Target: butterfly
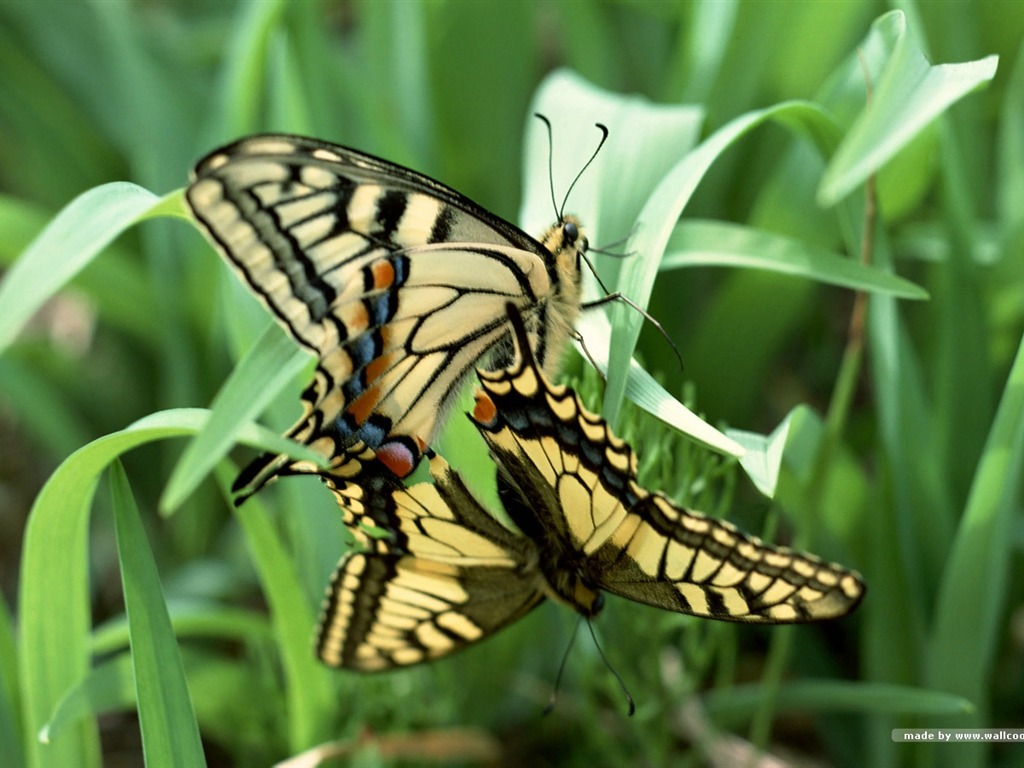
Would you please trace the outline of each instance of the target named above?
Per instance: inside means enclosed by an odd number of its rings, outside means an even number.
[[[351,480],[326,479],[361,550],[344,556],[329,586],[318,633],[317,653],[325,664],[364,671],[385,670],[438,659],[489,636],[525,615],[547,597],[569,606],[588,618],[602,610],[604,591],[662,609],[719,620],[773,624],[816,621],[841,617],[856,608],[866,589],[858,574],[841,566],[746,535],[729,522],[684,509],[665,496],[637,485],[636,456],[600,417],[588,411],[571,389],[551,384],[533,354],[528,334],[514,304],[508,306],[519,355],[510,367],[497,371],[477,370],[480,387],[471,419],[484,439],[497,466],[499,497],[518,531],[511,531],[491,516],[442,457],[434,454],[429,465],[433,481],[406,486],[389,472],[375,468],[371,449],[351,460],[360,467]]]
[[[374,448],[378,461],[399,477],[408,476],[439,431],[447,410],[473,367],[500,368],[511,362],[512,343],[505,305],[512,301],[524,315],[532,347],[545,372],[555,374],[581,304],[580,261],[589,246],[578,219],[559,213],[559,220],[537,240],[454,190],[422,174],[359,151],[300,136],[256,134],[215,150],[196,163],[185,199],[208,238],[288,333],[318,358],[313,380],[302,394],[303,415],[286,435],[312,447],[335,465],[350,445],[363,444]],[[233,487],[247,497],[276,475],[322,471],[314,465],[270,452],[255,459],[239,476]]]

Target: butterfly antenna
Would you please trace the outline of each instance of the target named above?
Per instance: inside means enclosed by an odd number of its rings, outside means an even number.
[[[563,654],[555,680],[551,696],[549,701],[542,712],[542,716],[546,716],[552,712],[555,706],[563,675],[571,649],[572,649],[579,626],[583,618],[583,614],[578,614],[569,641]]]
[[[559,221],[564,218],[564,209],[570,194],[583,173],[587,170],[596,158],[608,137],[609,131],[607,127],[599,122],[595,124],[601,132],[602,136],[596,148],[588,160],[577,174],[573,181],[569,186],[564,196],[562,206],[558,205],[554,190],[553,171],[553,131],[550,121],[543,115],[535,112],[535,117],[543,121],[547,129],[549,141],[549,185],[552,203]]]
[[[561,207],[558,212],[560,221],[564,216],[564,209],[570,195],[576,184],[598,155],[609,135],[609,130],[603,123],[595,123],[596,127],[601,131],[602,135],[598,144],[591,156],[577,174],[567,190]]]
[[[553,209],[560,220],[561,218],[555,194],[553,176],[553,130],[550,121],[543,115],[535,112],[535,116],[545,124],[547,131],[549,147],[548,159],[549,173],[549,188]]]
[[[596,636],[592,623],[588,617],[587,625],[594,643],[600,655],[606,666],[618,683],[626,699],[628,706],[628,716],[632,717],[635,712],[635,703],[625,683],[622,678],[613,667],[608,660]]]

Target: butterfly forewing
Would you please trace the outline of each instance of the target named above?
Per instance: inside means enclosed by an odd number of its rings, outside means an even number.
[[[637,485],[635,457],[630,447],[614,436],[601,418],[587,411],[573,391],[550,385],[534,363],[526,337],[519,333],[519,364],[499,373],[479,372],[483,393],[479,395],[473,417],[500,467],[499,486],[505,485],[508,512],[524,532],[541,542],[541,562],[556,559],[573,564],[587,583],[633,600],[688,614],[724,620],[775,623],[809,621],[839,617],[855,608],[865,587],[856,573],[808,554],[770,545],[728,523],[679,507],[661,494],[652,493]]]
[[[413,171],[357,151],[297,136],[269,135],[246,138],[215,151],[198,163],[186,195],[193,213],[215,245],[290,334],[319,358],[314,380],[303,394],[304,414],[288,435],[333,458],[358,439],[374,447],[397,475],[408,474],[437,433],[442,416],[466,374],[482,360],[487,367],[508,365],[511,346],[505,303],[510,301],[522,309],[540,360],[553,373],[579,305],[579,252],[587,246],[583,237],[568,241],[565,232],[578,232],[578,223],[555,225],[540,243],[445,185]],[[235,486],[251,493],[280,471],[313,471],[315,467],[266,454],[244,471]]]

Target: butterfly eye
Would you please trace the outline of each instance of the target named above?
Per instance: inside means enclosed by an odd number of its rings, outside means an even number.
[[[579,227],[572,221],[563,222],[562,230],[565,238],[565,247],[575,243],[579,236]]]

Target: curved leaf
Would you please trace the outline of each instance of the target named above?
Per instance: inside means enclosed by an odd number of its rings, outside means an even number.
[[[878,82],[872,90],[870,103],[844,137],[821,180],[817,198],[824,207],[834,205],[860,185],[920,133],[924,128],[953,104],[994,77],[999,57],[993,55],[974,61],[952,64],[930,65],[912,37],[906,32],[906,16],[900,11],[892,11],[876,20],[871,32],[892,51]]]
[[[883,293],[906,299],[928,299],[928,293],[917,285],[896,275],[822,249],[813,247],[799,240],[736,224],[712,221],[687,220],[679,223],[668,244],[665,256],[660,265],[662,271],[679,267],[712,266],[743,267],[790,275],[861,291]]]
[[[25,534],[20,576],[20,670],[24,696],[24,718],[34,765],[96,764],[97,760],[89,756],[95,748],[95,729],[82,732],[75,738],[66,733],[61,740],[43,747],[35,739],[64,694],[82,681],[88,671],[90,654],[88,568],[88,533],[91,505],[100,474],[116,457],[144,443],[196,433],[205,423],[209,412],[196,409],[180,409],[153,414],[116,433],[101,437],[72,454],[51,476],[32,505]],[[287,450],[292,443],[254,425],[245,426],[238,437],[244,442],[275,450]]]
[[[124,182],[114,182],[88,190],[67,205],[33,241],[0,283],[0,352],[8,346],[32,314],[98,254],[108,244],[126,229],[157,208],[165,212],[166,201],[139,186]]]
[[[839,141],[839,128],[829,114],[815,104],[803,102],[785,102],[772,107],[747,113],[726,124],[675,163],[650,196],[640,214],[635,232],[626,249],[636,254],[619,283],[620,290],[641,306],[646,306],[665,250],[682,212],[711,165],[722,153],[750,131],[767,121],[777,122],[810,139],[825,156],[829,155]],[[612,307],[613,334],[608,382],[605,394],[604,414],[613,425],[618,417],[625,386],[627,362],[636,344],[642,320],[635,312],[626,312],[624,307]]]

